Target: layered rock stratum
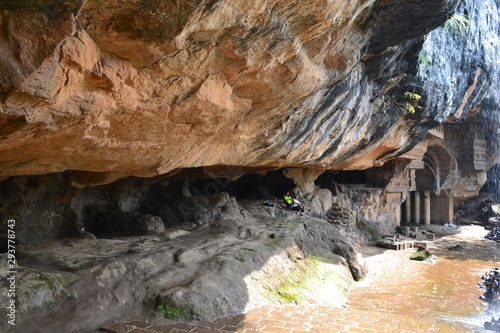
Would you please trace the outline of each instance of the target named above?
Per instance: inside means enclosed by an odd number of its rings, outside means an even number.
[[[378,165],[412,147],[439,118],[447,118],[441,109],[425,109],[408,120],[401,102],[413,79],[423,35],[443,24],[456,5],[456,1],[442,0],[429,4],[410,1],[210,1],[105,1],[48,1],[4,1],[1,5],[2,74],[0,78],[2,129],[0,143],[2,176],[42,174],[67,170],[73,170],[75,182],[83,185],[105,183],[130,175],[143,176],[170,174],[184,168],[236,165],[248,168],[273,168],[293,165],[327,169],[361,169]]]

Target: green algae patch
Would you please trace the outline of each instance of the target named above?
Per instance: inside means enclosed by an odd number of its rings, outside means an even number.
[[[164,317],[168,319],[194,320],[196,317],[191,311],[182,307],[180,307],[168,304],[160,304],[162,305],[158,306],[158,310],[161,314]]]
[[[327,253],[322,256],[314,256],[310,255],[306,256],[303,265],[290,273],[288,277],[279,287],[276,291],[276,297],[280,303],[287,304],[314,304],[334,306],[341,306],[346,300],[350,293],[351,287],[354,281],[349,271],[342,258],[332,253]]]

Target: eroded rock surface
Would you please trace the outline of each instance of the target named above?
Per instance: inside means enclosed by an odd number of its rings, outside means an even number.
[[[361,239],[356,224],[361,222],[366,230],[393,233],[401,214],[401,193],[411,190],[399,181],[392,185],[393,194],[384,187],[407,167],[408,160],[397,168],[375,171],[380,181],[342,186],[331,181],[332,175],[317,179],[326,170],[359,170],[377,166],[408,151],[425,137],[428,129],[446,120],[455,121],[477,114],[489,119],[498,104],[498,45],[493,38],[498,22],[498,1],[462,2],[457,10],[472,13],[470,33],[464,40],[454,33],[433,35],[424,43],[424,34],[441,25],[455,9],[456,1],[286,1],[148,1],[48,0],[11,0],[0,3],[0,153],[0,177],[14,176],[1,182],[1,218],[16,219],[16,241],[20,248],[19,311],[31,317],[19,323],[21,331],[51,330],[64,332],[93,327],[111,320],[153,314],[159,305],[170,304],[183,308],[195,317],[209,318],[243,311],[245,307],[260,304],[285,278],[282,272],[292,272],[309,255],[334,256],[346,280],[363,278],[367,271],[354,250]],[[307,204],[310,217],[298,218],[280,207],[263,207],[260,200],[270,200],[293,188]],[[404,109],[406,92],[422,94],[422,99],[412,115]],[[250,200],[242,203],[224,191],[233,192]],[[489,157],[482,171],[499,157]],[[422,44],[425,54],[436,54],[422,61]],[[493,29],[480,22],[493,22]]]
[[[432,110],[439,108],[446,112],[435,113],[436,121],[443,121],[449,116],[451,120],[456,121],[467,116],[469,117],[479,114],[484,118],[491,119],[499,123],[499,114],[493,110],[498,110],[500,105],[500,97],[492,91],[497,90],[500,84],[500,63],[497,58],[500,51],[499,34],[500,18],[497,14],[500,8],[500,2],[496,0],[486,0],[480,1],[462,0],[455,10],[455,14],[465,16],[468,22],[459,29],[440,27],[428,34],[420,54],[419,68],[417,80],[428,107]]]
[[[277,304],[281,302],[276,291],[295,272],[303,267],[308,256],[336,258],[332,263],[343,282],[333,291],[329,305],[340,305],[349,293],[351,280],[365,277],[366,268],[355,254],[355,238],[338,227],[323,220],[307,217],[299,217],[283,207],[263,207],[260,203],[248,201],[242,204],[241,211],[247,211],[245,220],[229,213],[218,220],[204,224],[190,231],[183,229],[168,229],[155,235],[106,239],[69,239],[47,242],[19,251],[17,284],[20,320],[15,329],[33,332],[67,332],[93,328],[113,320],[128,320],[139,316],[154,317],[159,315],[158,305],[168,305],[182,310],[191,318],[213,318],[243,311],[262,304]],[[285,217],[273,217],[280,210]]]
[[[422,139],[430,124],[427,116],[410,120],[402,116],[402,104],[394,101],[402,98],[411,79],[423,35],[443,23],[457,1],[445,0],[428,3],[362,0],[350,2],[340,1],[191,1],[180,3],[168,1],[127,2],[87,0],[57,1],[7,1],[0,6],[2,32],[1,119],[3,124],[0,142],[2,176],[51,173],[70,169],[88,172],[74,174],[75,185],[107,183],[127,175],[152,176],[188,167],[231,165],[254,167],[310,166],[322,169],[353,169],[368,168],[400,153]]]

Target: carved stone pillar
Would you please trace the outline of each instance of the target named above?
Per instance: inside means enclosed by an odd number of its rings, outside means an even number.
[[[424,208],[424,224],[429,225],[431,224],[431,202],[430,198],[431,196],[430,192],[426,191],[427,192],[423,192],[424,198],[424,204],[423,202]]]
[[[411,222],[411,192],[407,192],[406,196],[405,207],[405,218],[404,222],[407,224],[410,224]]]
[[[420,202],[420,193],[419,191],[415,191],[414,194],[414,203],[413,207],[414,207],[413,213],[414,221],[412,221],[416,224],[419,224],[420,222],[420,209],[421,211]]]

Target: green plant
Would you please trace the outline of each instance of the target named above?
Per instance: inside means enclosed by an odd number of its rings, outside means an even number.
[[[429,65],[431,62],[429,56],[426,52],[422,52],[419,56],[419,59],[420,63],[424,64],[425,65]]]
[[[410,98],[408,99],[414,100],[418,102],[421,98],[421,95],[415,93],[407,92],[405,93],[405,97]]]
[[[409,102],[405,102],[404,107],[405,105],[405,108],[408,112],[413,114],[414,112],[415,114],[415,107],[411,104]]]
[[[158,306],[158,310],[161,312],[162,316],[166,318],[177,319],[193,319],[194,316],[188,311],[180,307],[177,307],[166,304],[161,304],[163,305]]]
[[[415,113],[416,109],[422,109],[422,107],[418,105],[419,100],[420,102],[421,97],[419,94],[408,92],[407,91],[404,95],[407,99],[407,100],[404,104],[405,109],[410,113]]]
[[[444,24],[444,29],[447,31],[452,30],[455,32],[460,33],[463,37],[465,32],[466,33],[467,33],[470,22],[467,15],[462,13],[454,13]]]

